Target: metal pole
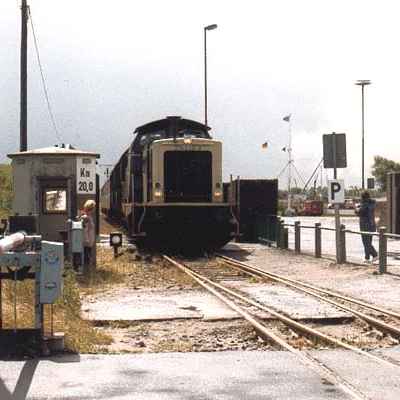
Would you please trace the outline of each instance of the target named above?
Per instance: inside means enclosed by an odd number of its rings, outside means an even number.
[[[204,79],[205,95],[205,99],[204,97],[205,103],[205,114],[204,119],[206,128],[208,126],[207,111],[207,30],[208,29],[204,28]]]
[[[285,228],[283,221],[280,226],[280,247],[281,249],[285,249]]]
[[[364,191],[365,187],[365,177],[364,154],[364,85],[361,85],[362,91],[362,188]]]
[[[292,148],[291,150],[292,144],[291,126],[291,122],[289,118],[289,142],[288,155],[289,159],[288,164],[288,211],[290,214],[291,206],[291,173],[292,159],[291,155]]]
[[[380,227],[379,230],[379,273],[382,274],[387,272],[387,238],[385,235],[386,231],[386,227]]]
[[[340,253],[341,249],[340,244],[340,223],[339,204],[335,203],[334,207],[335,211],[335,228],[336,250],[336,262],[339,263],[341,262],[341,257]],[[337,177],[337,169],[336,165],[337,165],[336,143],[336,135],[334,131],[332,134],[333,153],[334,173],[334,178],[336,181]]]
[[[284,249],[288,250],[289,246],[288,235],[289,237],[289,230],[286,226],[283,230],[283,242],[284,240],[283,247]]]
[[[301,250],[301,242],[300,233],[301,235],[300,226],[300,221],[296,221],[294,222],[295,244],[295,253],[299,254]]]
[[[346,255],[346,234],[345,229],[346,231],[345,225],[340,224],[340,249],[341,247],[340,256],[340,262],[341,264],[346,263],[347,258]]]
[[[18,332],[17,331],[17,269],[14,270],[13,293],[13,302],[14,320],[14,333]]]
[[[21,9],[21,41],[20,64],[20,151],[27,151],[27,31],[28,11],[27,0],[22,0]]]
[[[280,240],[281,242],[281,219],[278,217],[276,224],[276,247],[279,248],[281,247]]]
[[[315,223],[315,257],[317,258],[321,258],[321,223]]]
[[[357,80],[355,84],[358,86],[361,86],[361,99],[362,105],[361,103],[362,109],[362,160],[362,189],[365,189],[365,157],[364,132],[364,115],[365,117],[364,108],[364,86],[372,84],[370,80]]]

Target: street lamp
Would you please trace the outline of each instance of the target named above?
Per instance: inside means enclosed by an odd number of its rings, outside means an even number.
[[[217,24],[213,24],[204,27],[204,66],[205,96],[205,124],[206,128],[208,126],[207,113],[207,31],[213,30],[217,28]]]
[[[361,86],[362,91],[362,189],[365,189],[365,178],[364,157],[364,86],[370,85],[371,84],[371,80],[357,80],[355,84],[356,85]]]

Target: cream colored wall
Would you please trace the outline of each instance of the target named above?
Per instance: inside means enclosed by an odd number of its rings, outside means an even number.
[[[162,193],[164,193],[164,167],[164,153],[168,151],[194,151],[198,150],[205,151],[210,151],[212,154],[212,180],[213,202],[223,202],[223,195],[218,197],[214,195],[217,183],[221,183],[221,192],[222,190],[222,143],[219,141],[207,139],[193,138],[191,144],[184,144],[182,137],[175,140],[169,139],[153,142],[152,147],[153,156],[152,160],[153,178],[153,190],[155,182],[159,182],[162,186]],[[154,195],[152,203],[160,203],[164,202],[164,197],[154,199]]]
[[[49,156],[43,155],[41,156],[21,156],[15,157],[12,161],[13,185],[14,189],[13,208],[13,212],[22,215],[29,215],[29,213],[38,214],[40,205],[39,192],[39,186],[38,177],[58,177],[65,178],[72,177],[73,192],[75,191],[76,179],[76,157],[67,156]],[[59,163],[50,163],[47,161],[56,160],[63,160]],[[94,198],[94,195],[81,195],[86,199],[87,197]]]

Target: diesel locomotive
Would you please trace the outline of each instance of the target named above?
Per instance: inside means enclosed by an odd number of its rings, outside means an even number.
[[[212,138],[209,132],[210,128],[201,123],[179,117],[168,117],[139,126],[134,132],[135,138],[113,169],[109,178],[101,189],[101,209],[111,218],[119,220],[126,226],[130,237],[139,247],[185,251],[213,250],[221,247],[238,234],[238,222],[235,211],[237,205],[224,186],[222,178],[222,143]]]

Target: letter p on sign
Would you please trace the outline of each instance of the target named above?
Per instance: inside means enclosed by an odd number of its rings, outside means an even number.
[[[344,181],[342,180],[332,180],[328,181],[328,191],[329,203],[333,204],[338,203],[344,203],[345,198]]]

